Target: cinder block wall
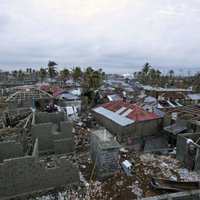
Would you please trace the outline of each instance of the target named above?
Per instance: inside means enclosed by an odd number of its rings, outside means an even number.
[[[67,153],[74,152],[74,140],[72,139],[63,139],[59,140],[55,140],[54,143],[54,150],[55,154],[62,154]]]
[[[76,162],[75,164],[65,158],[60,159],[60,165],[54,168],[46,168],[44,161],[37,161],[35,157],[23,157],[21,158],[17,158],[6,160],[0,164],[0,178],[1,182],[0,187],[0,197],[6,197],[14,195],[19,195],[25,193],[32,192],[36,192],[39,190],[45,190],[49,188],[61,186],[74,184],[78,184],[79,180],[79,173]]]
[[[70,122],[64,121],[66,122],[60,122],[60,127],[61,131],[56,134],[53,133],[52,126],[53,126],[52,123],[48,123],[38,124],[33,125],[31,131],[33,140],[34,142],[37,137],[38,139],[39,147],[39,151],[50,151],[54,150],[54,141],[64,139],[69,139],[73,140],[72,128],[72,124]],[[72,141],[68,140],[67,140],[69,143],[69,147],[72,147]],[[68,148],[64,147],[62,147],[66,149]],[[72,150],[72,148],[70,148],[68,149]],[[66,144],[66,140],[64,143]],[[57,142],[56,144],[58,144]],[[65,153],[67,153],[66,151]]]
[[[58,112],[48,113],[42,112],[38,112],[36,113],[35,114],[35,124],[47,123],[51,123],[49,122],[56,124],[65,120],[64,116],[64,112]]]
[[[1,142],[0,145],[0,162],[3,162],[4,159],[6,159],[20,157],[24,156],[23,149],[23,148],[21,144],[16,142],[17,141],[4,141],[6,142]]]
[[[179,134],[177,138],[177,148],[176,159],[180,160],[182,163],[184,159],[186,154],[187,154],[187,150],[186,146],[187,146],[186,142],[186,138],[181,135],[183,134]]]
[[[94,164],[96,163],[95,169],[99,179],[103,179],[107,177],[112,176],[114,175],[117,169],[118,165],[118,152],[120,147],[120,143],[118,146],[113,146],[111,145],[106,148],[101,147],[99,140],[95,134],[94,132],[91,137],[91,154],[92,160]]]

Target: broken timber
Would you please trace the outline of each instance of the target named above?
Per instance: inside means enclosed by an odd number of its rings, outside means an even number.
[[[160,189],[164,189],[178,191],[192,190],[199,189],[200,187],[200,181],[174,181],[174,180],[158,178],[152,177],[151,181],[150,179],[151,185],[155,188]]]

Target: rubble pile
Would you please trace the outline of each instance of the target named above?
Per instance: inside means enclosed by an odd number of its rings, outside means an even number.
[[[77,150],[84,149],[90,146],[90,142],[91,128],[93,128],[95,123],[93,119],[92,118],[92,114],[90,113],[85,113],[85,114],[79,117],[78,121],[75,122],[73,130],[72,130],[74,134],[75,145]]]
[[[145,173],[146,175],[155,176],[159,178],[164,178],[179,181],[189,181],[193,180],[194,181],[199,180],[200,182],[200,175],[196,172],[189,172],[187,169],[183,168],[182,168],[181,164],[178,160],[174,159],[169,156],[160,156],[153,154],[147,153],[143,153],[140,157],[141,163],[143,164],[145,171]]]
[[[92,164],[89,152],[80,153],[77,157],[79,167],[80,171],[80,184],[78,187],[70,188],[60,188],[56,194],[54,191],[47,194],[29,198],[29,199],[33,200],[46,200],[51,199],[62,200],[66,199],[73,200],[71,199],[82,200],[90,200],[94,199],[99,200],[120,200],[124,199],[124,195],[126,195],[126,199],[135,199],[143,197],[147,197],[164,194],[166,193],[166,190],[158,190],[153,188],[150,183],[150,178],[153,176],[163,178],[169,178],[173,180],[200,180],[200,176],[195,172],[190,172],[186,169],[182,168],[181,164],[177,160],[172,158],[169,156],[162,156],[156,155],[149,153],[126,152],[121,153],[117,172],[114,176],[104,180],[99,181],[95,173],[94,172],[94,176],[91,177],[94,165]],[[135,174],[132,176],[127,176],[121,167],[121,162],[125,160],[125,159],[129,160],[134,166]]]

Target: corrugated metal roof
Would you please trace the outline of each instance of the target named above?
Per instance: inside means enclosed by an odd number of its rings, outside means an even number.
[[[118,124],[122,126],[125,126],[133,123],[136,121],[127,118],[115,113],[116,112],[113,112],[107,109],[102,107],[100,107],[93,109],[95,112],[100,114],[110,119]]]
[[[164,127],[164,130],[171,133],[175,135],[182,132],[182,131],[187,130],[187,127],[186,126],[182,126],[177,124],[174,124],[166,127]]]
[[[57,99],[61,99],[60,100],[64,99],[71,100],[79,99],[79,97],[71,93],[64,93],[62,94],[57,96]]]
[[[126,107],[122,107],[118,110],[114,112],[118,114],[119,114],[125,110],[126,110]]]
[[[196,100],[200,100],[200,94],[189,94],[187,95],[190,99],[195,101]]]
[[[67,91],[65,90],[67,89],[62,88],[58,88],[57,90],[53,92],[53,96],[55,97]]]
[[[118,116],[120,115],[122,116],[126,111],[130,109],[133,111],[128,114],[126,112],[126,118],[128,118],[137,122],[148,120],[157,119],[161,118],[161,117],[153,113],[149,112],[142,108],[138,106],[125,102],[121,101],[116,101],[118,102],[111,102],[101,105],[103,107],[113,112],[119,111],[120,109],[124,107],[126,108],[123,112],[119,113],[118,112]]]
[[[126,110],[124,113],[123,113],[120,115],[126,117],[128,115],[132,112],[134,111],[131,109]]]

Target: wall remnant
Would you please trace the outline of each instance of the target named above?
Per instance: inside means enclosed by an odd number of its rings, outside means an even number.
[[[118,165],[118,153],[120,146],[120,145],[112,135],[105,130],[97,130],[93,132],[91,140],[91,154],[93,163],[97,173],[99,179],[103,179],[107,177],[112,176],[114,175],[117,169]]]

